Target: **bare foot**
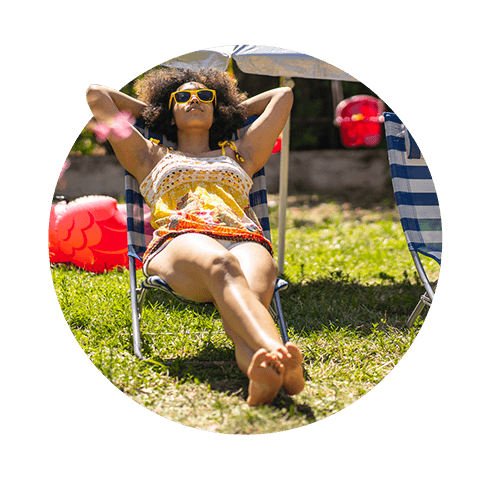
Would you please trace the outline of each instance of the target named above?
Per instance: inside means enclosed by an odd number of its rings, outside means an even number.
[[[290,342],[286,342],[285,347],[287,350],[288,354],[283,356],[281,360],[285,368],[283,386],[286,392],[290,395],[294,395],[300,393],[303,389],[305,385],[302,366],[303,356],[297,346]]]
[[[262,348],[255,353],[248,369],[247,375],[250,380],[249,387],[249,395],[246,402],[250,406],[257,406],[271,403],[277,394],[284,381],[283,377],[284,367],[277,359],[275,355]]]

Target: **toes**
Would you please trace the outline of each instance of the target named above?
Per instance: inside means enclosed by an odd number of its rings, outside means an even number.
[[[262,363],[266,362],[268,358],[268,354],[267,350],[262,348],[256,352],[253,358],[253,361],[252,366],[255,367],[261,367]]]
[[[276,362],[278,361],[278,357],[275,353],[271,352],[270,352],[266,354],[266,359],[270,362]]]
[[[249,395],[247,399],[247,404],[251,406],[270,404],[274,399],[283,383],[283,378],[284,366],[278,359],[278,355],[272,352],[268,352],[264,349],[261,349],[255,353],[252,359],[251,365],[248,370],[248,376],[250,380],[249,389]]]
[[[269,361],[267,361],[267,367],[268,367],[274,370],[277,374],[281,374],[284,368],[284,366],[279,360],[275,354],[267,354],[267,359],[268,357]]]
[[[301,361],[303,360],[303,356],[297,346],[290,342],[287,342],[285,345],[288,352],[289,356],[295,360],[299,360]]]
[[[282,347],[277,348],[276,353],[280,361],[284,360],[285,356],[286,357],[288,358],[289,356],[288,349],[287,351],[286,347],[282,346]]]
[[[279,362],[277,362],[274,367],[276,371],[279,375],[281,375],[285,368],[283,364]]]

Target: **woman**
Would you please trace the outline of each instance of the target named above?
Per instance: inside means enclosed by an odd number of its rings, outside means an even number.
[[[248,404],[253,406],[271,403],[282,386],[289,395],[298,394],[304,387],[302,364],[303,357],[297,346],[290,342],[283,344],[268,310],[277,277],[277,271],[270,242],[263,237],[259,223],[248,204],[248,192],[252,182],[251,177],[267,163],[276,140],[284,127],[293,103],[293,94],[290,88],[277,88],[249,99],[237,89],[235,81],[226,73],[213,69],[199,71],[170,69],[153,71],[135,84],[139,100],[102,86],[90,86],[87,92],[87,99],[97,124],[112,126],[124,112],[130,112],[134,118],[143,117],[149,127],[163,133],[178,146],[176,152],[146,139],[129,123],[127,135],[110,134],[108,138],[120,163],[138,180],[141,191],[152,211],[152,224],[156,231],[144,257],[144,272],[149,275],[158,275],[180,295],[190,300],[214,303],[220,312],[225,331],[234,343],[236,360],[239,367],[249,378]],[[259,116],[241,139],[235,142],[226,142],[251,114]]]

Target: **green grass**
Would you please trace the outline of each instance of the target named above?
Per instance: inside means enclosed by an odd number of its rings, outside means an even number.
[[[248,381],[234,364],[233,346],[222,330],[219,314],[212,307],[192,308],[179,304],[160,292],[151,293],[145,305],[141,328],[144,355],[153,361],[174,360],[169,368],[157,363],[140,362],[133,354],[127,271],[118,271],[97,275],[63,265],[51,266],[54,283],[60,305],[75,337],[91,360],[113,384],[140,404],[167,418],[191,427],[223,433],[246,434],[268,433],[296,428],[322,419],[348,406],[374,387],[391,371],[411,345],[423,321],[421,316],[412,330],[404,328],[405,321],[417,302],[422,291],[394,209],[385,204],[361,210],[347,204],[321,203],[311,197],[291,197],[289,201],[286,247],[285,277],[290,281],[290,288],[282,294],[282,304],[291,339],[298,344],[305,356],[306,389],[299,395],[291,398],[282,391],[271,406],[251,408],[246,405]],[[436,279],[439,271],[435,261],[426,259],[427,271]],[[275,205],[271,214],[275,243],[277,237]]]

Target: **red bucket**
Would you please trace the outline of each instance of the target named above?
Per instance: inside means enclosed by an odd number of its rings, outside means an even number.
[[[384,106],[382,101],[373,97],[365,95],[358,95],[344,100],[340,102],[336,109],[336,118],[334,123],[340,128],[340,136],[343,145],[348,148],[354,148],[363,146],[368,147],[374,147],[378,145],[381,139],[382,130],[381,125],[383,121],[383,116]]]

